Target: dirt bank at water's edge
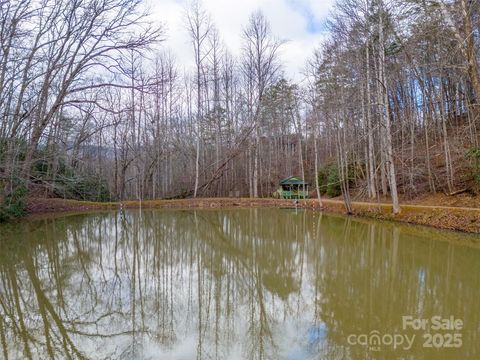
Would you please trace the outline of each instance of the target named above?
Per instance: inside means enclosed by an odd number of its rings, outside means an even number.
[[[261,199],[241,198],[206,198],[171,200],[128,201],[122,202],[100,203],[59,199],[52,199],[30,198],[28,202],[27,209],[29,214],[82,211],[108,209],[119,209],[121,205],[126,208],[137,208],[141,206],[145,208],[210,208],[233,207],[290,207],[295,206],[294,200]],[[480,208],[439,206],[411,204],[402,204],[402,213],[394,216],[391,212],[391,204],[381,203],[353,202],[354,215],[380,219],[404,222],[415,224],[431,226],[439,228],[480,234]],[[343,203],[337,200],[324,199],[322,211],[344,214],[345,210]],[[321,209],[316,199],[311,199],[304,201],[299,201],[298,206],[317,210]]]

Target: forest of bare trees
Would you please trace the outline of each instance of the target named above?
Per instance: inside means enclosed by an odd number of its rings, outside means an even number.
[[[184,26],[190,37],[193,69],[179,68],[173,51],[166,50],[161,43],[168,35],[159,22],[152,21],[140,0],[0,0],[0,174],[4,200],[13,198],[19,186],[27,187],[31,194],[92,200],[141,199],[210,196],[269,197],[277,189],[279,180],[290,175],[302,176],[332,197],[341,193],[350,212],[350,198],[392,198],[394,212],[399,212],[400,199],[439,192],[477,191],[480,181],[479,113],[480,83],[477,59],[480,10],[478,1],[456,0],[339,0],[328,20],[329,38],[312,51],[311,59],[303,67],[303,80],[298,83],[286,78],[280,55],[285,40],[275,37],[264,14],[256,10],[243,28],[240,56],[234,56],[222,41],[222,35],[199,1],[185,8]]]

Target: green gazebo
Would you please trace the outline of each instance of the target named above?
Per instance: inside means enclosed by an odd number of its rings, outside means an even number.
[[[304,199],[308,198],[308,184],[303,179],[293,176],[284,179],[280,181],[280,188],[276,191],[280,198],[287,199]]]

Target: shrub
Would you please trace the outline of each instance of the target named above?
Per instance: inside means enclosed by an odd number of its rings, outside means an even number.
[[[325,195],[327,190],[328,179],[329,171],[329,166],[324,166],[326,167],[322,167],[318,172],[318,178],[319,190],[320,194]]]
[[[479,193],[480,191],[480,147],[475,147],[468,150],[466,154],[466,157],[469,162],[469,176],[473,183],[473,188],[474,192]]]
[[[18,178],[13,178],[7,188],[9,188],[4,196],[4,200],[0,205],[0,222],[6,221],[24,216],[26,212],[26,202],[27,188],[22,180]]]
[[[327,165],[321,168],[318,173],[319,190],[322,195],[326,195],[330,197],[336,197],[341,195],[341,187],[339,171],[336,161]],[[350,164],[348,168],[348,179],[350,186],[353,182],[354,176],[354,166]]]
[[[57,196],[70,199],[102,202],[111,201],[111,196],[106,181],[98,176],[81,174],[66,163],[63,159],[59,159],[55,172],[55,176],[53,180],[53,193]],[[32,165],[32,173],[38,179],[46,179],[45,182],[51,182],[49,174],[51,170],[50,165],[47,161],[39,159]]]
[[[341,190],[338,169],[336,163],[331,163],[321,168],[318,173],[318,180],[320,193],[323,195],[327,195],[330,197],[335,197],[341,195]]]
[[[111,201],[112,198],[105,180],[95,176],[57,176],[54,187],[54,192],[57,196],[70,199],[101,202]]]
[[[330,197],[335,197],[341,195],[341,188],[338,169],[336,165],[330,167],[330,169],[327,181],[327,189],[326,194]]]

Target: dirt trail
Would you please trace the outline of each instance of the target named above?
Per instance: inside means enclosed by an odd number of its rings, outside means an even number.
[[[474,211],[480,212],[480,208],[470,207],[449,206],[425,205],[413,204],[405,203],[400,205],[401,208],[414,208],[426,210],[431,209],[435,209],[450,210],[454,211],[458,210],[471,211],[476,212]],[[392,207],[392,204],[388,203],[366,202],[361,202],[355,201],[351,203],[355,206],[382,207]],[[343,202],[339,200],[325,199],[321,202],[343,205]]]
[[[345,214],[345,208],[342,200],[324,199],[322,208],[320,208],[317,199],[299,200],[296,205],[294,200],[284,200],[267,198],[263,199],[243,198],[205,198],[170,200],[155,200],[100,203],[59,199],[36,199],[29,199],[27,207],[29,214],[40,214],[60,212],[74,212],[92,210],[128,208],[209,208],[244,207],[291,207],[295,206],[334,213]],[[413,204],[405,203],[401,205],[401,213],[396,215],[392,213],[392,205],[384,202],[359,202],[353,202],[353,215],[416,224],[480,234],[480,207],[459,207],[453,206]]]

